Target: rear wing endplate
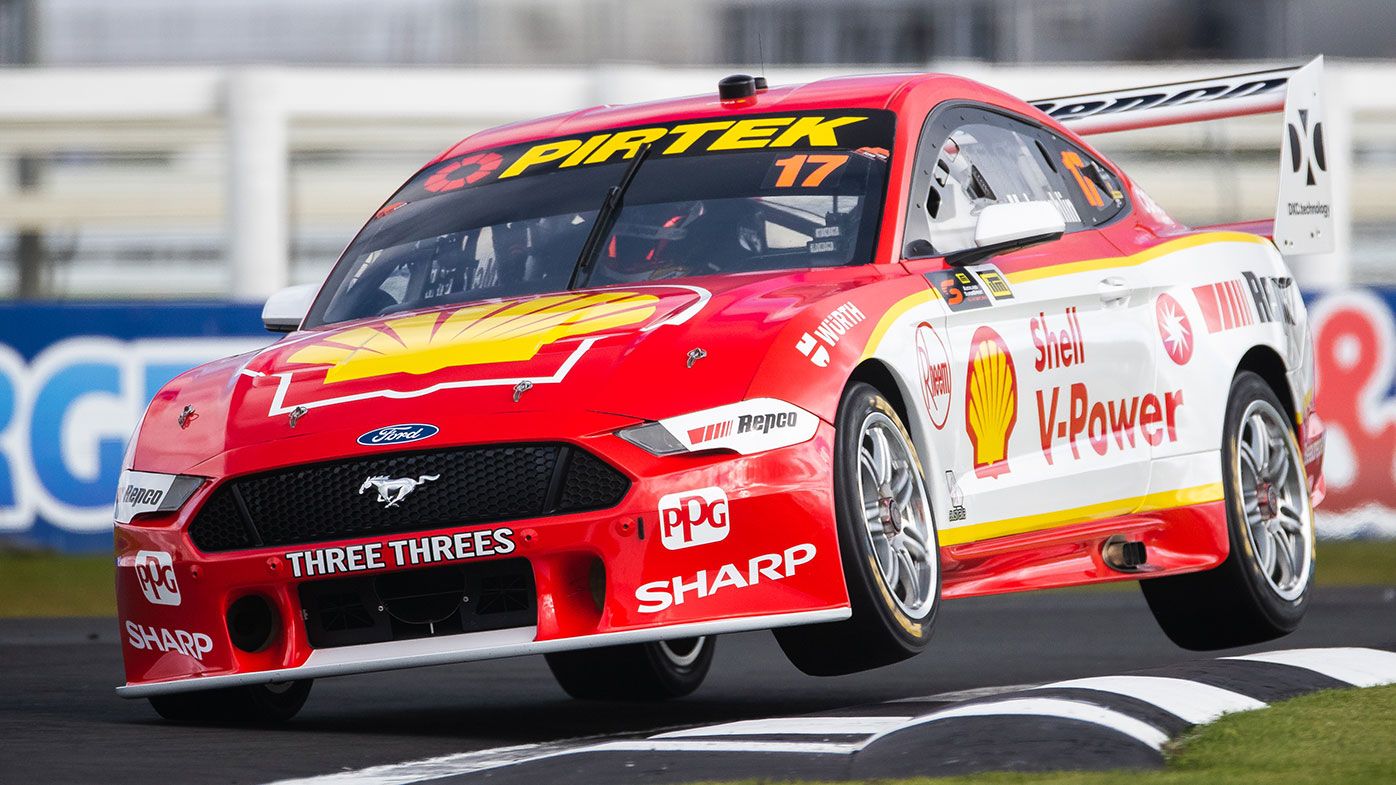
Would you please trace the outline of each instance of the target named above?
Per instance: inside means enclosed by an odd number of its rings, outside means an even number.
[[[1301,67],[1290,67],[1229,76],[1032,101],[1035,107],[1083,136],[1283,111],[1284,121],[1278,201],[1274,224],[1274,242],[1285,255],[1328,253],[1334,244],[1332,186],[1324,143],[1322,87],[1324,62],[1321,56]]]

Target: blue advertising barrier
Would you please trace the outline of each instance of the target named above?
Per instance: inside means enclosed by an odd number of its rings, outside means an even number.
[[[0,304],[0,544],[75,552],[99,552],[111,549],[111,520],[115,490],[128,437],[155,391],[177,374],[202,362],[264,346],[274,337],[262,330],[258,305],[218,302]],[[1396,288],[1372,288],[1308,297],[1320,389],[1316,405],[1329,430],[1325,467],[1329,496],[1320,509],[1320,535],[1396,537],[1396,397]]]
[[[259,305],[218,302],[0,304],[0,543],[73,552],[109,551],[112,546],[111,519],[115,490],[127,442],[145,407],[160,387],[181,372],[206,361],[266,345],[272,338],[261,326]]]

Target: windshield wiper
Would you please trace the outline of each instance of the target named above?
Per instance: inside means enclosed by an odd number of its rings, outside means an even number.
[[[615,223],[622,205],[624,195],[633,181],[641,165],[649,155],[653,145],[646,144],[639,148],[619,182],[608,190],[580,253],[568,283],[568,290],[576,288],[593,265],[602,243],[609,234]]]

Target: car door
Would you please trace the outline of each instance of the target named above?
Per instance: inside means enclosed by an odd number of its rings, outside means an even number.
[[[1128,268],[1115,263],[1118,253],[1077,205],[1086,200],[1068,164],[1039,127],[982,106],[955,106],[933,112],[921,137],[906,225],[906,269],[924,276],[945,305],[943,329],[958,382],[954,388],[952,476],[944,478],[963,503],[942,534],[942,544],[951,545],[1040,530],[1132,511],[1147,487],[1149,450],[1138,429],[1152,384],[1151,336],[1139,311],[1143,304]],[[977,215],[989,204],[1047,200],[1060,210],[1067,228],[1063,237],[958,268],[946,262],[946,255],[973,247]]]

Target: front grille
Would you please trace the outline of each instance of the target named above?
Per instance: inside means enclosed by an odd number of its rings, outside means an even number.
[[[617,505],[628,491],[629,481],[615,469],[585,451],[563,444],[527,444],[399,453],[303,466],[239,478],[217,487],[189,527],[193,543],[205,552],[309,543],[605,509]],[[366,480],[375,477],[421,481],[391,506],[381,500],[378,488]]]
[[[536,625],[537,617],[533,573],[527,559],[506,559],[477,563],[392,572],[385,574],[304,582],[299,589],[308,642],[314,649],[447,635]]]

